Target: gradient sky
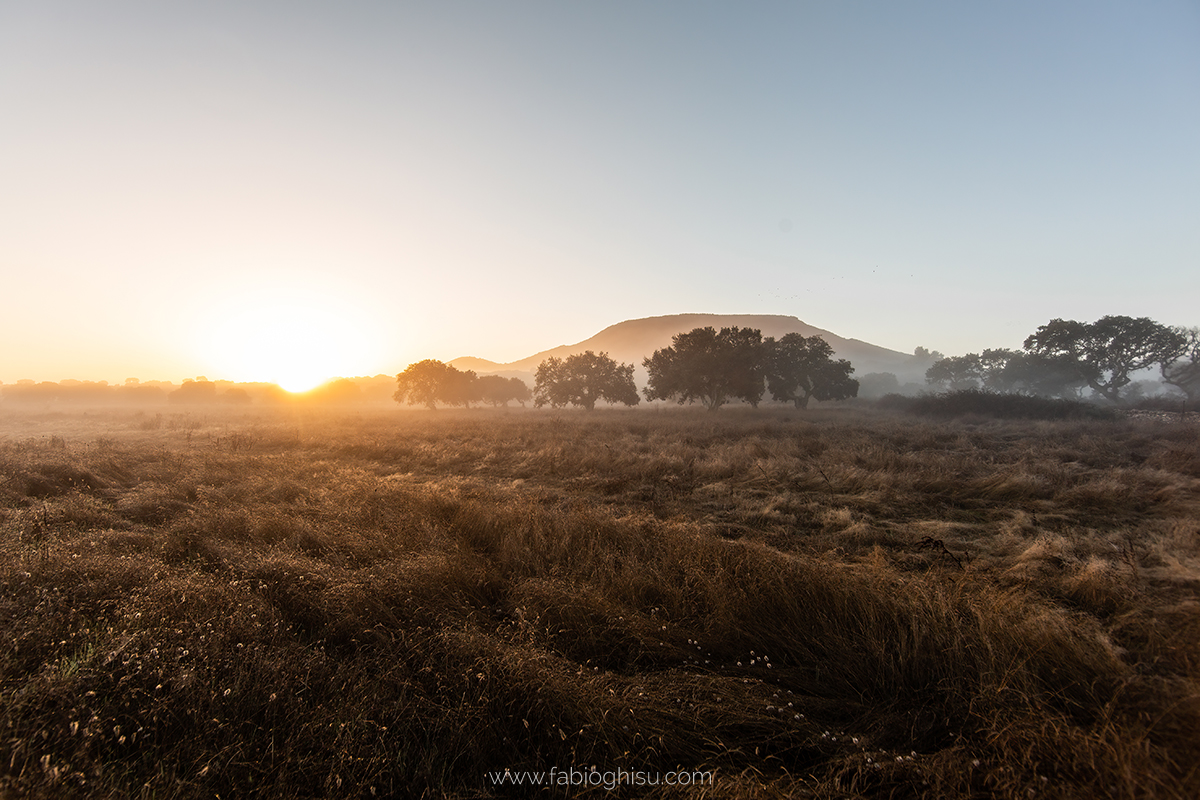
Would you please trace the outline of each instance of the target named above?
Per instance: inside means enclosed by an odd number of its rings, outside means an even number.
[[[503,362],[585,338],[623,319],[686,312],[790,314],[830,331],[907,352],[919,344],[951,354],[1014,346],[1052,317],[1149,316],[1168,324],[1200,325],[1200,2],[723,2],[164,2],[0,0],[0,380],[224,378],[278,380],[291,368],[354,375],[397,372],[413,360],[474,355]]]

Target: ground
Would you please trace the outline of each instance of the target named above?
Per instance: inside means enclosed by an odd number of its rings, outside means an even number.
[[[927,420],[865,407],[851,410],[651,409],[572,411],[226,410],[161,413],[118,409],[26,414],[0,409],[0,632],[11,645],[0,653],[0,788],[14,796],[487,796],[529,793],[510,782],[576,774],[566,793],[583,793],[590,772],[660,785],[622,785],[623,794],[662,796],[1196,797],[1200,792],[1200,427],[1173,418],[1070,421]],[[696,786],[662,785],[678,769]]]

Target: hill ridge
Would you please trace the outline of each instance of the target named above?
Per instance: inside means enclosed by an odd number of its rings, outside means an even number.
[[[858,339],[845,337],[809,324],[793,315],[771,314],[724,314],[691,312],[631,319],[609,325],[590,337],[574,344],[562,344],[512,362],[502,363],[473,356],[458,357],[449,363],[460,369],[472,369],[479,373],[532,374],[543,360],[550,357],[564,358],[584,351],[605,352],[620,363],[633,363],[635,370],[642,371],[642,359],[652,355],[655,350],[670,346],[673,336],[699,327],[749,327],[761,330],[764,337],[778,338],[787,333],[798,332],[805,336],[819,335],[830,344],[836,356],[851,361],[858,375],[874,372],[892,372],[902,379],[923,373],[924,365],[912,356]]]

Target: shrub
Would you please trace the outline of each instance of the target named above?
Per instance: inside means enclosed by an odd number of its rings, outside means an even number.
[[[960,417],[966,415],[975,415],[1004,419],[1054,420],[1081,419],[1114,419],[1118,416],[1113,410],[1078,401],[1007,393],[999,393],[976,389],[965,390],[908,398],[909,403],[900,403],[887,397],[882,399],[888,401],[884,406],[930,417]]]

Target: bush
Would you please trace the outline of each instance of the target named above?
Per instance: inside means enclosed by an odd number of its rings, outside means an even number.
[[[1115,419],[1117,415],[1113,410],[1078,401],[1005,393],[999,393],[976,389],[966,389],[952,392],[908,398],[897,395],[887,395],[878,402],[880,407],[924,416],[941,417],[958,417],[966,415],[978,415],[1003,419],[1059,420],[1072,419]]]
[[[880,397],[875,403],[876,407],[884,410],[897,411],[907,411],[911,410],[917,398],[912,396],[905,395],[898,393],[887,393]]]

